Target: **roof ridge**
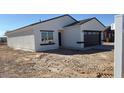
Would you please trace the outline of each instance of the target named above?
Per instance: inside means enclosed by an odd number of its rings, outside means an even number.
[[[65,26],[63,27],[66,27],[78,24],[83,24],[93,19],[96,19],[96,17],[92,17],[92,18],[83,19],[78,21]]]
[[[70,17],[77,22],[77,20],[70,15],[68,14],[64,14],[59,16],[58,16],[44,20],[40,22],[36,22],[25,26],[19,28],[11,31],[7,31],[6,33],[13,32],[17,30],[25,28],[31,26],[41,23],[55,19],[66,16],[69,16]]]
[[[88,20],[89,19],[93,19],[97,17],[92,17],[90,18],[86,18],[78,21]]]
[[[92,20],[92,19],[96,19],[99,23],[105,27],[106,27],[104,24],[99,21],[96,17],[91,17],[93,18],[82,19],[84,20],[79,20],[77,24],[76,22],[71,24],[70,24],[66,26],[63,27],[67,27],[72,26],[78,24],[80,25],[88,22]]]

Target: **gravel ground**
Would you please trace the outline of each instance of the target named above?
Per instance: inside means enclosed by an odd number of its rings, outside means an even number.
[[[113,61],[114,53],[111,45],[106,45],[101,48],[92,49],[85,51],[79,51],[73,50],[61,49],[43,52],[37,52],[37,53],[22,51],[18,50],[14,50],[10,48],[9,48],[5,45],[0,45],[0,77],[3,78],[37,78],[41,77],[54,78],[69,78],[67,77],[76,78],[109,78],[113,77]]]

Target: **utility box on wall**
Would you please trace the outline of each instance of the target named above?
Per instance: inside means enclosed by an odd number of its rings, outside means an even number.
[[[124,15],[116,15],[115,18],[115,45],[114,60],[115,64],[114,65],[114,77],[116,78],[120,78],[124,76]]]

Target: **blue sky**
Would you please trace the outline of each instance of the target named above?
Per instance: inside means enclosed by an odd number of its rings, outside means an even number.
[[[36,23],[34,22],[39,22],[40,18],[42,20],[44,20],[58,16],[62,15],[60,14],[0,14],[0,36],[3,36],[6,31],[17,29],[17,28],[25,26],[29,24]],[[81,20],[87,18],[95,17],[99,19],[103,24],[107,26],[114,22],[114,15],[116,14],[70,14],[71,16],[78,20]]]

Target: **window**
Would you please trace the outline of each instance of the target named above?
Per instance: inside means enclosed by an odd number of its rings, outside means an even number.
[[[53,40],[53,31],[41,31],[41,38],[42,44],[49,44],[54,43]]]
[[[42,32],[41,34],[42,38],[42,42],[46,42],[47,40],[47,33],[46,32]]]
[[[48,32],[48,39],[49,41],[53,41],[53,32]]]

